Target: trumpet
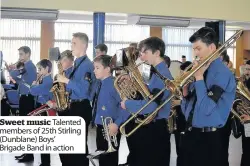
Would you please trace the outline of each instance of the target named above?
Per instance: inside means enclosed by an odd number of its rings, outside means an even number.
[[[108,144],[108,149],[105,151],[100,151],[100,150],[88,155],[87,158],[89,158],[91,162],[94,166],[96,166],[96,165],[93,160],[98,158],[101,155],[114,152],[117,151],[113,146],[112,143],[113,141],[114,146],[117,147],[118,147],[117,137],[115,136],[110,136],[109,133],[108,124],[114,123],[113,122],[113,121],[111,117],[106,117],[105,119],[102,115],[101,117],[104,130],[103,128],[104,139],[105,138],[107,140]]]
[[[111,117],[106,117],[105,119],[102,115],[101,117],[103,126],[104,130],[103,128],[104,138],[107,140],[108,144],[108,150],[105,152],[108,153],[114,152],[117,150],[113,147],[112,142],[113,142],[115,147],[118,147],[118,144],[116,136],[110,136],[109,132],[108,125],[109,124],[113,123],[113,121]]]
[[[190,82],[190,78],[192,78],[195,73],[202,67],[208,63],[213,61],[217,59],[221,54],[231,46],[240,38],[243,33],[243,30],[239,30],[212,54],[207,56],[207,57],[200,61],[199,65],[192,67],[192,69],[174,80],[169,80],[168,78],[164,78],[164,75],[160,77],[164,80],[165,86],[160,92],[159,92],[131,117],[121,125],[120,130],[127,137],[131,135],[145,123],[153,119],[158,113],[161,108],[170,101],[174,97],[178,97],[176,98],[182,99],[182,95],[181,88],[189,82]],[[151,103],[159,96],[163,93],[164,93],[165,89],[170,91],[170,96],[163,102],[151,113],[133,129],[128,133],[125,133],[125,126],[131,121],[140,113]],[[157,75],[160,75],[159,71]],[[191,66],[187,68],[191,68]]]

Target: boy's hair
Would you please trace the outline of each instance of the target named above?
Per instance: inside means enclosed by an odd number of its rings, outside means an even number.
[[[18,51],[22,51],[21,50],[26,54],[32,55],[31,54],[31,49],[27,46],[23,46],[19,48]]]
[[[78,33],[74,33],[73,36],[73,37],[78,38],[84,43],[88,45],[89,39],[87,35],[87,34],[80,32],[76,32]]]
[[[104,65],[104,68],[109,67],[110,67],[110,71],[112,74],[112,70],[110,66],[110,65],[112,58],[112,56],[106,55],[101,55],[103,56],[99,56],[94,59],[94,62],[98,62],[102,64],[103,67]]]
[[[44,68],[48,67],[48,72],[50,73],[52,69],[52,65],[51,61],[47,59],[44,59],[40,61],[37,63],[37,66],[42,66],[40,67]]]
[[[223,55],[223,61],[229,63],[230,59],[228,55],[226,54],[227,55]]]
[[[219,42],[218,37],[215,31],[211,28],[207,27],[202,27],[204,28],[201,28],[190,37],[189,40],[192,44],[193,43],[199,40],[200,40],[207,45],[214,44],[215,44],[216,48],[218,48],[218,46]]]
[[[97,44],[99,45],[95,46],[95,49],[100,49],[100,51],[102,51],[103,53],[103,50],[106,54],[108,51],[108,47],[104,44]]]
[[[250,65],[250,61],[249,59],[246,63],[246,64]]]
[[[18,62],[16,66],[17,69],[21,69],[20,68],[25,66],[23,62]]]
[[[186,56],[184,55],[182,55],[182,58],[186,58]]]
[[[160,53],[160,57],[164,57],[165,49],[165,44],[163,40],[157,37],[150,37],[140,42],[139,47],[140,52],[142,48],[145,48],[145,50],[143,51],[150,50],[153,52],[151,53],[155,53],[158,49]]]
[[[70,60],[73,61],[74,61],[74,56],[72,55],[72,51],[68,50],[66,50],[62,52],[60,57],[60,61],[61,60],[65,57]]]
[[[163,56],[165,57],[163,57],[166,64],[167,64],[168,68],[169,68],[171,64],[171,60],[170,57],[169,57],[165,55]]]

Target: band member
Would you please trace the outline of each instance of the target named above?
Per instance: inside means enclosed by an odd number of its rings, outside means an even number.
[[[221,58],[217,58],[215,61],[209,62],[198,70],[194,75],[196,81],[187,86],[183,87],[183,99],[181,105],[181,107],[187,121],[187,127],[182,144],[182,154],[183,165],[188,166],[221,166],[222,151],[221,138],[221,132],[219,132],[219,128],[223,127],[226,123],[235,97],[236,85],[234,77],[230,70],[223,64]],[[203,27],[191,36],[189,40],[193,45],[194,53],[201,61],[215,51],[218,46],[218,40],[215,32],[211,28]],[[198,61],[194,61],[194,67],[198,65]]]
[[[154,120],[149,123],[144,125],[140,128],[134,133],[127,138],[128,145],[130,152],[130,157],[128,163],[131,166],[144,166],[165,165],[169,165],[170,159],[170,135],[167,131],[167,126],[166,119],[168,118],[170,111],[170,102],[161,109],[157,115]],[[141,42],[140,45],[141,60],[146,62],[151,65],[162,75],[170,79],[173,79],[163,59],[165,50],[165,43],[160,39],[156,37],[150,37]],[[128,100],[124,99],[121,103],[122,108],[127,109],[132,112],[136,112],[145,105],[149,101],[143,100]],[[157,93],[164,87],[164,83],[158,75],[154,72],[149,82],[148,86],[151,93]],[[154,102],[149,105],[142,113],[146,115],[154,111],[158,107],[157,103],[160,103],[166,99],[169,95],[169,91],[166,90],[165,93]],[[127,126],[126,131],[130,131],[130,126]],[[133,123],[131,128],[134,128]]]
[[[37,80],[33,82],[31,87],[30,91],[33,96],[35,96],[36,106],[36,108],[38,108],[45,104],[47,104],[48,101],[52,99],[53,96],[50,90],[52,88],[53,82],[51,75],[52,64],[49,60],[45,59],[44,59],[39,62],[38,61],[37,67],[39,76],[38,76]],[[40,166],[50,166],[50,154],[41,154],[41,162]],[[43,115],[46,116],[46,115],[47,114]]]
[[[61,63],[62,67],[66,77],[69,78],[69,76],[73,69],[74,57],[72,54],[73,53],[69,50],[66,50],[62,52],[59,60],[59,63]],[[50,100],[49,102],[48,100],[48,105],[52,108],[56,109],[57,105],[56,107],[56,102]],[[57,113],[61,116],[64,116],[67,111],[61,111]]]
[[[250,153],[250,137],[246,137],[245,133],[244,126],[242,126],[242,153],[241,162],[241,166],[249,166],[250,164],[250,157],[249,159]],[[244,72],[244,76],[245,78],[244,83],[245,85],[248,89],[250,92],[250,60],[248,60],[245,65]],[[242,116],[243,122],[250,121],[250,116],[246,115],[244,115]]]
[[[88,127],[90,123],[92,116],[92,109],[90,103],[91,96],[90,93],[92,88],[95,83],[94,68],[92,63],[86,54],[87,49],[89,40],[87,35],[84,33],[74,33],[72,41],[72,53],[76,58],[72,72],[68,78],[62,75],[57,75],[57,82],[61,82],[66,84],[66,89],[70,94],[69,99],[70,97],[70,107],[68,112],[68,116],[80,116],[85,120],[86,124],[86,154],[62,154],[65,161],[62,162],[62,166],[82,165],[87,166],[89,165],[89,160],[87,159],[88,149],[87,143],[88,131]]]
[[[101,55],[106,55],[108,51],[108,47],[104,44],[97,44],[99,45],[95,46],[95,51],[96,57],[100,56]]]
[[[19,96],[20,94],[19,102],[19,106],[20,116],[27,116],[28,113],[34,110],[34,97],[30,94],[30,90],[28,86],[25,85],[28,84],[29,86],[35,81],[37,76],[36,72],[36,68],[32,61],[30,60],[31,52],[30,48],[27,46],[23,46],[18,49],[19,53],[19,61],[24,62],[24,69],[22,70],[12,70],[10,73],[11,79],[15,80],[17,82],[18,86]],[[16,156],[16,159],[19,159],[19,162],[27,162],[35,160],[33,154],[29,154],[25,155],[24,154],[20,156]]]
[[[96,130],[97,135],[96,142],[97,146],[97,150],[107,151],[109,148],[108,143],[103,134],[103,130],[105,130],[101,116],[103,117],[104,123],[107,122],[107,126],[110,130],[110,134],[116,135],[116,140],[117,144],[115,146],[112,142],[112,146],[118,151],[106,154],[100,156],[99,161],[99,166],[118,166],[118,152],[120,140],[121,136],[116,126],[120,125],[122,121],[122,114],[124,111],[120,106],[121,99],[119,95],[114,87],[114,80],[111,74],[112,72],[110,66],[111,58],[113,57],[106,55],[102,55],[94,59],[94,72],[97,79],[101,80],[100,87],[96,91],[96,99],[94,103],[94,115],[95,113],[94,121],[97,127]],[[112,125],[109,120],[105,120],[106,117],[110,117],[116,125]]]
[[[184,55],[182,55],[182,63],[185,63],[186,61],[186,56]]]

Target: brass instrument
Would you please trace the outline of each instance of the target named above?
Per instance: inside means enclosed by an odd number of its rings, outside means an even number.
[[[193,81],[192,77],[199,69],[208,63],[213,61],[215,60],[226,50],[234,43],[238,40],[243,33],[243,30],[239,30],[221,46],[213,53],[202,60],[200,62],[197,66],[192,68],[193,65],[191,65],[186,69],[189,70],[179,77],[175,78],[174,80],[170,80],[161,76],[163,79],[165,83],[165,88],[164,88],[157,94],[147,103],[124,123],[122,124],[120,128],[121,132],[124,131],[125,126],[147,107],[153,101],[166,90],[169,90],[171,93],[169,97],[162,103],[150,114],[129,133],[125,134],[124,132],[122,133],[126,136],[130,136],[132,134],[144,124],[154,117],[163,106],[170,101],[174,97],[178,97],[176,98],[182,99],[182,95],[181,88],[187,84],[192,79],[191,81]],[[190,70],[188,69],[193,68]],[[157,74],[160,75],[160,73]]]
[[[177,131],[177,121],[176,123],[177,117],[177,112],[175,108],[176,105],[172,102],[174,101],[172,99],[171,108],[170,114],[167,120],[168,122],[168,129],[170,133],[173,133],[176,129]]]
[[[236,95],[236,99],[233,104],[232,110],[231,111],[235,117],[241,121],[242,122],[241,116],[243,115],[247,115],[250,116],[250,92],[246,86],[245,86],[243,81],[242,78],[238,78],[237,80]]]
[[[113,141],[114,146],[117,147],[118,147],[117,137],[115,136],[110,136],[109,132],[108,125],[109,124],[113,123],[113,121],[111,117],[106,117],[105,119],[102,115],[101,117],[103,126],[103,130],[104,138],[107,140],[108,144],[108,149],[105,151],[103,151],[99,150],[93,153],[88,155],[87,158],[89,158],[91,162],[94,166],[96,166],[96,165],[93,160],[98,158],[101,155],[108,154],[106,153],[111,153],[117,151],[113,146],[112,143]]]
[[[145,84],[143,80],[143,78],[139,70],[139,66],[144,64],[146,62],[142,62],[136,65],[136,62],[135,62],[137,58],[139,53],[137,49],[132,47],[131,47],[126,48],[121,50],[118,50],[116,55],[112,58],[115,62],[116,63],[114,68],[122,70],[122,72],[115,78],[114,82],[114,86],[116,90],[119,94],[122,100],[123,99],[134,99],[141,98],[141,97],[146,100],[149,100],[152,96],[149,90]],[[142,118],[135,117],[136,122],[140,122]],[[129,111],[132,116],[134,114],[128,110],[126,111]]]
[[[40,107],[34,110],[27,115],[30,116],[42,116],[42,114],[46,113],[46,116],[57,116],[57,112],[53,109],[52,109],[46,104],[45,104]]]
[[[51,92],[52,92],[56,101],[57,105],[57,110],[59,111],[63,111],[67,109],[68,107],[69,95],[67,91],[66,93],[66,88],[64,83],[59,83],[59,82],[55,84],[54,84],[50,91]],[[65,75],[65,71],[64,73],[62,65],[60,62],[57,62],[58,71],[60,75]]]
[[[108,144],[108,150],[105,152],[108,153],[114,152],[117,150],[113,147],[112,142],[113,142],[115,147],[118,147],[118,144],[116,136],[110,136],[109,132],[108,125],[109,124],[113,123],[113,121],[111,117],[106,117],[105,119],[102,115],[101,117],[103,126],[104,130],[103,128],[104,138],[107,140]]]

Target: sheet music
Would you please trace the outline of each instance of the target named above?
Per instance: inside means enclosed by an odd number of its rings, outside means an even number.
[[[250,137],[250,123],[245,123],[244,125],[245,135],[246,137]]]

